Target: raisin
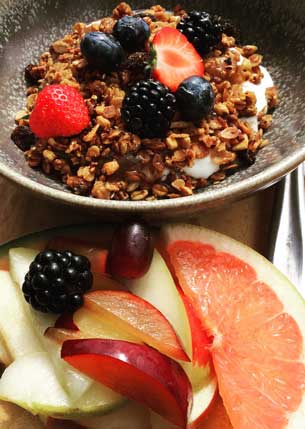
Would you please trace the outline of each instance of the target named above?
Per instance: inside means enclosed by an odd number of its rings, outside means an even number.
[[[35,144],[36,140],[34,133],[31,130],[28,126],[17,126],[14,130],[11,135],[11,138],[18,148],[22,150],[22,151],[26,151],[30,149],[31,146]]]

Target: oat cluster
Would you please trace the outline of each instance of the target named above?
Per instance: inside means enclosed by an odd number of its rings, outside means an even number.
[[[31,83],[27,90],[27,107],[16,115],[17,126],[12,135],[12,139],[25,153],[26,160],[31,167],[42,169],[44,173],[60,180],[74,193],[101,199],[145,201],[188,196],[211,183],[219,182],[228,175],[254,162],[256,152],[269,143],[262,135],[271,125],[272,115],[266,112],[257,112],[255,93],[243,91],[242,83],[248,80],[253,83],[259,83],[263,77],[260,67],[262,57],[254,45],[238,46],[234,38],[223,34],[220,46],[205,58],[205,77],[212,85],[215,95],[214,114],[198,123],[185,122],[177,113],[173,120],[167,137],[163,139],[143,139],[125,130],[120,111],[127,86],[145,77],[148,52],[137,52],[130,55],[117,72],[107,75],[89,68],[80,51],[80,41],[86,32],[95,31],[112,32],[115,22],[124,15],[130,15],[134,13],[128,4],[122,2],[114,10],[112,15],[90,24],[76,23],[71,33],[54,42],[48,51],[41,55],[38,64],[26,67],[26,77]],[[28,125],[28,118],[34,106],[39,90],[47,84],[69,84],[80,90],[88,107],[91,120],[90,126],[76,137],[39,139],[32,135]],[[142,15],[151,28],[151,41],[156,32],[165,26],[176,27],[185,12],[178,7],[171,14],[160,6],[153,6]],[[194,164],[195,159],[202,158],[209,154],[220,169],[208,179],[195,179],[185,174],[183,168]],[[277,89],[271,86],[266,92],[270,112],[277,104]],[[259,131],[255,131],[239,118],[249,117],[257,114],[259,119]],[[245,58],[240,64],[241,55]]]

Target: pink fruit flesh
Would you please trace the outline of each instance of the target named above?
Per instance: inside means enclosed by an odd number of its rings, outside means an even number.
[[[146,225],[139,223],[131,223],[127,225],[125,224],[115,230],[113,238],[112,245],[109,254],[107,266],[108,272],[112,274],[113,276],[131,279],[139,278],[145,275],[150,266],[153,254],[153,240],[149,229]]]
[[[135,344],[124,341],[106,340],[82,340],[66,341],[63,345],[61,355],[64,360],[81,372],[128,398],[144,404],[171,422],[182,428],[186,427],[189,404],[191,396],[191,388],[188,378],[180,365],[148,346]]]
[[[84,306],[101,318],[101,324],[103,320],[110,322],[113,327],[129,333],[137,338],[142,342],[147,344],[158,350],[162,353],[172,358],[185,361],[189,361],[188,357],[184,351],[173,328],[163,314],[148,302],[128,292],[118,291],[96,291],[85,294]]]
[[[192,305],[188,297],[180,289],[180,294],[185,306],[189,321],[192,335],[192,363],[199,366],[204,367],[211,361],[211,356],[210,349],[213,340],[209,337],[207,332],[204,328],[201,321],[198,317],[194,310]]]
[[[200,242],[182,241],[172,241],[167,248],[181,286],[190,299],[199,317],[215,336],[211,352],[219,386],[219,390],[233,427],[237,429],[255,428],[280,429],[291,427],[289,416],[295,412],[301,412],[305,386],[305,367],[303,363],[303,335],[295,319],[285,311],[284,303],[272,288],[258,278],[256,271],[251,265],[229,253],[216,250],[212,245]]]

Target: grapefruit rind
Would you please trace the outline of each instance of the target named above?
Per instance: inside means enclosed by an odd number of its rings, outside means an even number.
[[[185,241],[199,243],[212,246],[218,252],[225,252],[234,256],[247,264],[254,269],[257,277],[257,281],[266,283],[282,304],[283,308],[282,313],[286,313],[292,317],[296,323],[303,338],[302,350],[298,361],[301,365],[305,365],[305,349],[304,345],[305,329],[305,303],[302,297],[297,290],[284,275],[274,267],[271,263],[258,253],[246,246],[234,240],[219,233],[205,229],[205,228],[188,225],[172,224],[164,227],[161,234],[163,242],[166,247],[171,243],[181,241]],[[305,378],[303,398],[297,410],[288,415],[288,422],[285,427],[287,429],[299,429],[304,427],[305,415]]]

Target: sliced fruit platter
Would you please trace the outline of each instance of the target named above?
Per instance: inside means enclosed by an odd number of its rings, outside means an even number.
[[[0,381],[0,399],[13,403],[38,416],[49,429],[109,428],[116,429],[303,429],[305,418],[305,303],[292,284],[264,258],[244,245],[218,233],[198,227],[178,224],[166,225],[160,230],[153,229],[142,223],[133,222],[120,226],[82,226],[54,230],[28,237],[2,247],[0,257],[0,358],[5,368]]]

